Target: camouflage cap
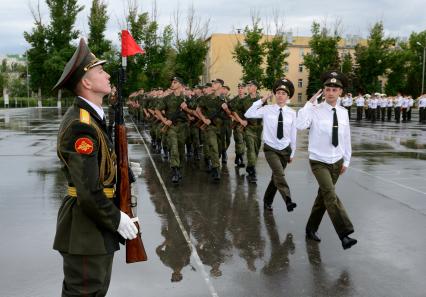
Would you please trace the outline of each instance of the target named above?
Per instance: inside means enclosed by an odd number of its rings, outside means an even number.
[[[66,65],[60,78],[56,84],[53,88],[53,90],[57,90],[63,88],[68,89],[73,92],[75,87],[88,70],[96,66],[106,63],[106,60],[101,60],[96,57],[90,50],[83,38],[81,38],[79,45],[71,58]]]
[[[223,87],[224,83],[224,80],[223,80],[219,78],[214,79],[216,80],[212,80],[212,83],[220,83]]]
[[[259,82],[258,82],[255,80],[251,80],[247,81],[246,85],[255,85],[258,89],[260,85]]]

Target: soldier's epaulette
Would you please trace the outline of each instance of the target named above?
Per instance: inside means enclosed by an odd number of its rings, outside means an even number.
[[[80,122],[90,125],[90,114],[87,110],[80,108]]]

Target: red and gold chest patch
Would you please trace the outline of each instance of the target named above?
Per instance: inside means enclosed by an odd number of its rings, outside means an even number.
[[[94,151],[93,150],[94,145],[92,140],[86,137],[82,137],[82,138],[77,139],[75,143],[75,149],[78,153],[83,154],[90,154]]]

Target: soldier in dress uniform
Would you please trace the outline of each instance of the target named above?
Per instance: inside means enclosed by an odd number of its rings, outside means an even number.
[[[350,124],[347,111],[336,104],[338,98],[347,84],[347,80],[344,74],[337,71],[331,71],[323,73],[321,79],[324,85],[324,91],[323,96],[325,101],[317,105],[317,97],[321,90],[311,98],[299,112],[296,123],[298,129],[302,130],[310,127],[308,148],[309,154],[309,159],[312,171],[319,185],[319,190],[308,221],[306,227],[306,236],[308,240],[321,241],[317,233],[321,221],[326,211],[329,215],[335,229],[341,241],[343,249],[347,249],[357,243],[357,240],[349,237],[354,231],[353,226],[342,203],[337,195],[335,191],[335,185],[340,175],[344,173],[349,165],[352,151],[351,146]]]
[[[400,123],[401,115],[401,111],[402,105],[404,100],[400,92],[398,92],[394,102],[395,109],[394,107],[395,113],[395,119],[396,123]]]
[[[119,249],[120,234],[124,239],[134,239],[137,235],[137,228],[130,218],[117,207],[114,191],[116,169],[114,147],[107,133],[107,128],[102,107],[103,97],[111,92],[110,75],[104,71],[102,66],[106,61],[100,60],[93,55],[82,38],[79,45],[71,59],[66,65],[63,72],[54,89],[66,88],[76,95],[74,103],[65,113],[58,132],[57,150],[68,184],[68,193],[62,202],[58,215],[56,234],[53,248],[61,253],[63,260],[64,279],[62,289],[62,296],[106,296],[109,285],[114,252]]]

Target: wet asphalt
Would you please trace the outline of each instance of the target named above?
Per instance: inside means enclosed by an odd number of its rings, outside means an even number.
[[[125,264],[123,249],[116,253],[111,284],[108,296],[191,296],[195,297],[210,296],[254,297],[297,296],[426,296],[426,125],[420,126],[415,115],[412,122],[397,124],[393,122],[360,123],[352,122],[353,155],[350,168],[339,180],[336,190],[353,223],[358,244],[348,250],[343,250],[327,214],[318,230],[323,242],[317,244],[305,240],[305,225],[317,191],[317,184],[310,170],[307,158],[307,132],[298,132],[298,147],[294,161],[286,168],[286,177],[291,189],[293,199],[299,206],[289,214],[279,194],[275,197],[273,214],[264,212],[262,199],[271,174],[262,151],[257,165],[258,179],[257,185],[248,184],[244,169],[235,169],[233,143],[228,153],[230,159],[222,169],[222,181],[214,184],[204,170],[203,162],[188,160],[183,170],[184,178],[179,186],[171,185],[169,164],[149,148],[149,135],[128,119],[130,160],[141,162],[143,173],[134,185],[139,198],[138,213],[142,227],[142,237],[150,260],[143,263]],[[60,295],[62,276],[61,257],[52,247],[57,212],[67,187],[56,154],[56,135],[63,111],[55,108],[0,110],[0,223],[1,227],[0,256],[0,297],[47,297]]]

